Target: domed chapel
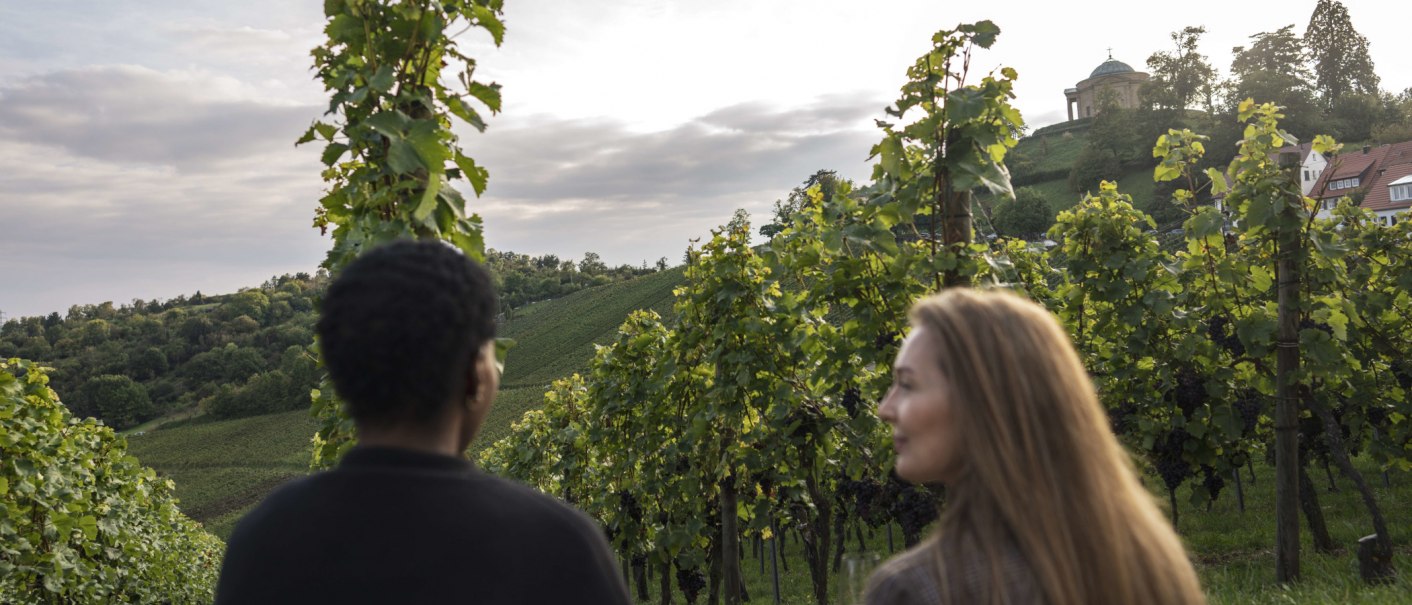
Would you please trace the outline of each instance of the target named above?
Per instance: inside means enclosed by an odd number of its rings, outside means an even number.
[[[1113,59],[1110,48],[1108,59],[1093,70],[1088,78],[1079,82],[1076,87],[1065,90],[1067,112],[1069,120],[1092,117],[1100,112],[1100,100],[1106,95],[1111,95],[1120,108],[1136,108],[1139,103],[1139,89],[1150,78],[1147,72],[1138,72],[1125,63]]]

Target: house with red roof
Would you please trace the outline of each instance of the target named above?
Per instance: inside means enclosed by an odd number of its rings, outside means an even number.
[[[1366,146],[1358,150],[1341,154],[1329,159],[1327,167],[1307,195],[1319,202],[1318,217],[1326,217],[1341,198],[1350,197],[1364,209],[1374,212],[1384,224],[1392,224],[1408,217],[1404,214],[1412,205],[1412,141],[1374,147]]]

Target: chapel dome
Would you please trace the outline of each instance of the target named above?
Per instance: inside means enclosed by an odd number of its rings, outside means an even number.
[[[1122,62],[1110,58],[1094,69],[1090,76],[1090,78],[1108,75],[1124,73],[1131,73],[1135,71],[1132,67]]]

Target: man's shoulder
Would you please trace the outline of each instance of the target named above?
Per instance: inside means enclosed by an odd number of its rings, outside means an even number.
[[[537,523],[546,523],[550,528],[567,529],[582,531],[599,532],[597,524],[585,513],[559,499],[539,491],[521,483],[481,472],[476,472],[471,480],[476,482],[475,489],[483,493],[493,494],[505,504],[508,509],[515,510]]]
[[[338,468],[295,479],[276,488],[242,520],[236,530],[237,535],[243,527],[256,527],[279,522],[287,518],[311,515],[337,515],[340,509],[362,507],[369,504],[361,497],[367,493],[395,493],[402,504],[413,505],[418,498],[434,499],[443,508],[462,508],[467,511],[475,510],[489,517],[483,520],[516,525],[530,525],[548,531],[570,529],[578,531],[598,531],[597,526],[588,515],[558,499],[517,482],[474,470],[458,473],[426,473],[398,470],[365,471]]]

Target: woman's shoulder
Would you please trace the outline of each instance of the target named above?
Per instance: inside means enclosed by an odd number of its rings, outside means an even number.
[[[948,602],[970,602],[987,593],[996,572],[1001,577],[1005,603],[1038,603],[1042,601],[1031,567],[1014,544],[997,544],[1000,557],[997,570],[979,556],[952,556],[943,561],[942,551],[955,552],[932,538],[886,561],[869,579],[865,600],[866,605],[895,605],[919,603],[933,604],[943,602],[942,595],[944,591],[952,597]],[[941,586],[941,574],[947,577],[946,587]]]
[[[940,601],[940,592],[937,579],[938,570],[935,554],[935,544],[929,539],[883,563],[870,577],[867,584],[864,602],[868,605],[887,605],[917,603],[936,603]]]

